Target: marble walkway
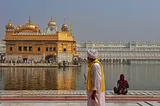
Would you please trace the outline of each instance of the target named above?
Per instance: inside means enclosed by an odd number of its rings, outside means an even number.
[[[86,91],[84,90],[0,90],[0,106],[86,106],[87,104]],[[108,90],[107,92],[106,90],[106,106],[160,106],[160,91],[146,91],[134,90],[130,90],[127,95],[115,95],[113,91]]]
[[[8,102],[2,102],[1,101],[0,106],[87,106],[87,105],[86,101],[75,101],[59,102],[53,102],[53,101],[51,102],[45,101],[35,102],[37,101],[32,102],[34,101],[24,101],[26,102],[22,101],[13,101],[15,102],[11,101],[6,101]],[[160,102],[154,101],[142,101],[140,102],[107,102],[106,101],[105,106],[160,106]]]
[[[65,95],[74,96],[78,95],[81,96],[85,96],[86,94],[86,90],[0,90],[0,96],[9,96],[13,95],[28,96],[28,95],[33,96],[54,96],[59,95],[57,96]],[[131,90],[126,94],[128,95],[132,95],[147,96],[160,96],[160,90],[154,91],[156,90],[151,91],[153,90],[146,91],[138,90]],[[106,96],[113,96],[113,95],[115,96],[114,92],[111,90],[107,90],[106,92]]]

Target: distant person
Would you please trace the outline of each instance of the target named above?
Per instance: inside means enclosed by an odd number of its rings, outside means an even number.
[[[105,83],[104,72],[102,64],[98,61],[98,53],[97,51],[93,49],[89,49],[87,52],[88,64],[88,71],[86,85],[87,91],[87,95],[88,99],[87,106],[105,106]]]
[[[123,95],[127,94],[128,90],[127,92],[127,88],[129,88],[129,84],[128,83],[126,79],[125,81],[125,78],[123,74],[122,75],[121,73],[120,78],[117,82],[117,87],[118,88],[114,87],[114,93],[119,94],[125,94]]]

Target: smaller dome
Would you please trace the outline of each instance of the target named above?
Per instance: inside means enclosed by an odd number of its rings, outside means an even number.
[[[50,21],[48,24],[48,26],[56,26],[56,25],[55,21],[51,20]]]
[[[9,22],[8,26],[13,27],[14,27],[14,25],[10,23]]]
[[[20,25],[17,25],[16,29],[15,30],[15,31],[19,31],[21,27]]]
[[[67,24],[64,23],[62,26],[63,27],[67,27]]]
[[[61,30],[63,31],[67,31],[68,32],[67,24],[64,23],[62,26]]]
[[[14,29],[14,26],[11,22],[10,20],[8,24],[7,23],[5,27],[8,29]]]

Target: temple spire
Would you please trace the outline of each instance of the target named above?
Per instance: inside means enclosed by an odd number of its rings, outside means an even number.
[[[11,19],[9,19],[9,23],[11,24]]]
[[[70,33],[72,36],[72,25],[70,23]]]
[[[65,16],[64,19],[64,24],[67,24],[67,16]]]
[[[64,18],[64,22],[66,25],[66,15]]]
[[[29,18],[28,23],[32,23],[30,15]]]

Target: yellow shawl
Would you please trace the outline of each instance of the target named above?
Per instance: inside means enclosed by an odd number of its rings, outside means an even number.
[[[104,74],[104,70],[102,64],[97,60],[99,59],[95,59],[94,61],[89,63],[88,66],[88,70],[87,83],[87,90],[88,92],[92,92],[92,80],[91,82],[92,78],[92,74],[91,76],[92,69],[92,65],[93,67],[94,63],[99,63],[101,68],[101,73],[102,77],[101,84],[101,92],[105,92],[105,87]]]

